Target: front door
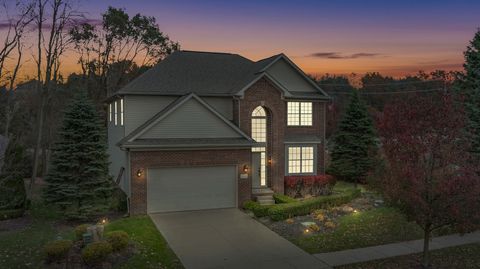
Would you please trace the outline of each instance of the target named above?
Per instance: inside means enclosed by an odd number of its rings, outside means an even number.
[[[261,152],[252,152],[252,187],[255,188],[259,188],[261,185]]]

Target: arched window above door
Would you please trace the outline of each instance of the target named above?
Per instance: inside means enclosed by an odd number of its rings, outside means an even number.
[[[252,117],[266,117],[266,113],[264,108],[260,106],[259,106],[255,108],[252,113]]]
[[[251,129],[252,137],[256,142],[266,142],[266,137],[267,129],[266,131],[267,121],[266,112],[264,108],[260,106],[258,106],[253,110],[251,124],[252,130]]]

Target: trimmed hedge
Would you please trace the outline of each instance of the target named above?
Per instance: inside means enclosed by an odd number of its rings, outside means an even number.
[[[277,205],[269,210],[268,213],[271,219],[275,221],[283,220],[295,216],[300,216],[310,214],[313,210],[323,208],[340,205],[346,203],[359,196],[361,193],[360,189],[353,189],[340,194],[334,194],[327,196],[318,197],[294,203],[281,204]]]
[[[280,194],[275,193],[274,195],[273,193],[273,197],[274,199],[276,204],[280,204],[287,203],[297,202],[297,200],[291,197],[286,195]]]
[[[90,244],[85,247],[82,251],[82,257],[86,264],[93,265],[98,264],[102,262],[106,259],[108,255],[112,253],[113,250],[111,244],[105,241],[98,241]]]
[[[268,216],[268,212],[270,208],[274,206],[275,205],[267,205],[263,206],[258,203],[259,202],[251,201],[246,201],[244,204],[244,209],[248,210],[252,212],[253,212],[256,217],[263,217]]]
[[[107,242],[111,244],[113,251],[117,251],[125,249],[128,245],[129,241],[129,237],[127,233],[123,231],[113,231],[108,233],[107,232],[106,238]]]
[[[68,253],[72,247],[74,243],[70,240],[57,240],[47,243],[44,247],[44,251],[48,262],[58,261],[62,260],[66,258]]]
[[[310,214],[313,210],[323,208],[340,205],[346,203],[361,195],[361,189],[350,189],[352,190],[347,190],[342,193],[334,194],[327,196],[323,196],[289,203],[285,203],[268,206],[264,206],[252,201],[245,202],[244,208],[253,212],[256,217],[260,217],[269,216],[272,220],[277,221],[284,220],[294,216],[300,216]]]

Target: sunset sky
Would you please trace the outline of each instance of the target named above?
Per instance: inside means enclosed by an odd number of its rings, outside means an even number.
[[[87,17],[97,20],[109,5],[124,8],[131,14],[139,13],[155,17],[162,31],[181,44],[182,49],[191,50],[216,51],[237,53],[253,60],[259,59],[283,52],[308,73],[315,74],[333,73],[335,74],[364,73],[368,71],[377,71],[391,75],[398,76],[422,70],[429,71],[435,69],[456,70],[461,69],[465,47],[480,25],[480,1],[351,1],[307,1],[303,0],[289,1],[210,1],[98,0],[82,0],[79,8],[87,13]],[[74,57],[68,57],[65,63],[73,70]]]

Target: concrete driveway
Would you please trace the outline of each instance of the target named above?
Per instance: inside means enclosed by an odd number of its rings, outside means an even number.
[[[330,268],[330,267],[267,228],[238,209],[223,209],[219,210],[206,210],[200,211],[151,214],[152,219],[171,247],[186,268],[273,268],[277,269],[286,268]]]

